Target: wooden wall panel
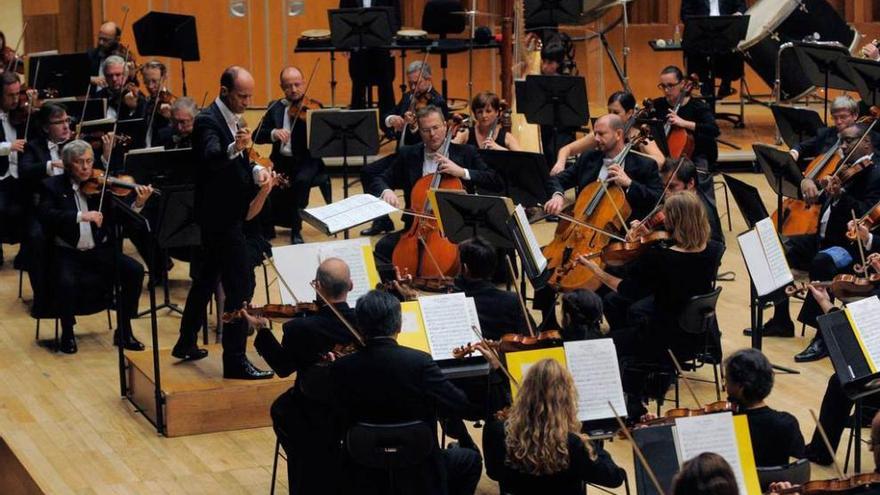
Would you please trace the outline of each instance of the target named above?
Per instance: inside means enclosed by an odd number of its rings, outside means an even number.
[[[50,15],[59,13],[59,0],[28,0],[22,3],[23,11],[23,15],[27,16]]]

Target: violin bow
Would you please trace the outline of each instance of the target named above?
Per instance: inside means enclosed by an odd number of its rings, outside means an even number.
[[[5,68],[5,71],[10,71],[17,62],[17,54],[20,47],[29,24],[29,21],[26,21],[23,25],[22,31],[18,39],[13,52],[13,58]]]
[[[866,261],[863,247],[861,239],[857,235],[856,242],[858,247],[860,259],[863,267],[867,265]],[[854,209],[851,209],[851,213],[853,221],[858,229],[858,221]]]
[[[437,271],[441,279],[444,280],[450,278],[444,274],[440,266],[423,237],[420,233],[418,239],[422,244],[429,259],[432,263]]]
[[[600,228],[579,220],[569,215],[561,213],[555,214],[560,218],[564,219],[575,224],[589,229],[604,235],[621,242],[627,242],[624,238]],[[539,202],[536,206],[543,207]]]
[[[165,84],[167,77],[167,72],[166,75],[163,75],[160,81],[159,90],[158,90],[153,102],[153,106],[147,127],[147,134],[152,135],[152,130],[155,117],[158,108],[160,104],[159,101],[159,97]]]
[[[313,280],[310,284],[313,288],[318,296],[330,309],[334,314],[344,325],[350,333],[358,342],[361,346],[365,346],[365,340],[363,337],[341,313],[325,296],[319,288],[317,282]]]
[[[487,350],[498,362],[502,371],[513,385],[515,386],[517,390],[520,389],[520,385],[518,381],[510,372],[501,360],[500,356],[498,353],[489,343],[484,337],[475,325],[471,325],[471,329],[477,337],[481,343],[485,346]]]
[[[411,97],[408,112],[413,112],[415,107],[416,98],[415,93],[423,78],[428,57],[430,53],[430,49],[426,47],[426,51],[422,61],[416,83],[411,93]],[[405,124],[401,132],[401,136],[397,144],[397,149],[399,150],[405,140],[406,134],[409,128],[409,124]]]
[[[293,299],[295,304],[300,304],[300,300],[296,296],[274,263],[273,259],[264,253],[264,259],[272,268],[275,272],[278,279]]]
[[[635,441],[631,433],[610,401],[607,402],[612,411],[615,418],[623,433],[633,446],[633,450],[638,458],[655,488],[660,495],[665,495],[665,492],[660,483],[653,470],[647,461],[645,456],[638,445]]]
[[[618,207],[611,196],[605,183],[605,181],[600,181],[600,184],[605,194],[609,199],[614,209],[616,215],[620,221],[626,234],[630,233],[629,232],[629,228]]]
[[[78,124],[76,135],[75,139],[79,139],[82,131],[82,127],[85,117],[89,98],[91,90],[91,84],[87,84],[87,90],[84,102],[80,120]]]
[[[854,153],[869,135],[877,124],[878,120],[875,118],[871,123],[866,131],[861,135],[859,139],[856,143],[842,160],[832,175],[836,177],[838,173],[846,169],[845,164],[848,169],[847,161],[851,158]]]
[[[291,127],[290,131],[292,140],[293,132],[296,126],[297,121],[300,119],[311,84],[321,59],[317,58],[314,64],[305,88],[301,97],[300,102],[301,102],[299,107],[294,118],[291,123]]]
[[[691,385],[690,380],[684,373],[683,369],[680,364],[675,355],[671,349],[666,349],[673,362],[676,370],[683,380],[689,392],[696,404],[699,409],[703,407]]]
[[[667,179],[663,190],[657,202],[652,210],[646,216],[641,222],[642,224],[649,219],[655,214],[659,211],[663,204],[665,199],[665,195],[669,188],[672,180],[676,175],[680,169],[683,163],[685,157],[681,156],[678,160],[676,166]]]
[[[506,263],[511,277],[514,282],[513,286],[519,302],[529,332],[532,337],[536,337],[536,333],[534,329],[526,306],[522,295],[519,290],[519,286],[520,282],[518,277],[516,274],[509,256],[505,256]]]
[[[810,413],[814,421],[823,441],[823,444],[828,451],[832,460],[832,463],[835,469],[839,479],[844,479],[845,476],[838,463],[835,457],[833,448],[832,448],[826,432],[824,428],[818,419],[814,409],[810,408]]]
[[[26,142],[28,139],[29,127],[30,127],[33,105],[31,102],[31,96],[27,94],[28,102],[28,111],[26,119],[26,123],[23,137]],[[33,88],[36,88],[36,84],[38,79],[42,57],[37,59],[37,64],[35,70],[34,76],[34,80],[32,84]]]
[[[109,182],[111,163],[112,165],[112,154],[116,143],[118,124],[121,114],[121,109],[124,99],[124,95],[120,91],[119,100],[117,104],[116,115],[113,125],[110,142],[110,157],[107,164],[105,174],[105,179],[103,182],[101,190],[98,211],[102,213],[102,207],[106,193],[107,183]],[[123,6],[127,17],[128,10],[128,6]],[[128,68],[127,63],[125,67],[126,74],[127,74]],[[84,114],[85,112],[85,107],[84,103]]]

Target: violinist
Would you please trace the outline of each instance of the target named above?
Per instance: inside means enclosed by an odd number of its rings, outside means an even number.
[[[306,82],[300,69],[291,66],[283,69],[280,74],[280,85],[285,97],[270,104],[259,128],[254,131],[253,139],[256,144],[273,144],[270,158],[276,172],[286,175],[291,180],[291,188],[274,190],[271,199],[271,204],[275,225],[290,226],[290,244],[300,244],[304,242],[301,234],[302,222],[300,211],[308,206],[309,195],[314,178],[323,171],[324,165],[321,159],[312,157],[308,149],[306,122],[306,111],[300,109],[303,104],[307,104],[306,89]]]
[[[858,257],[857,248],[846,238],[847,226],[854,213],[860,216],[880,200],[880,169],[872,164],[874,149],[870,138],[859,140],[869,127],[858,123],[845,128],[841,134],[840,150],[846,155],[850,155],[849,163],[843,167],[866,167],[844,185],[836,176],[832,176],[817,201],[821,202],[819,228],[817,233],[803,236],[793,236],[786,239],[784,244],[789,262],[794,268],[809,269],[811,280],[832,280],[836,274],[850,270],[854,260]],[[773,317],[764,324],[764,335],[788,337],[793,336],[793,323],[789,314],[788,298],[776,303]],[[814,338],[805,350],[795,356],[796,362],[806,362],[818,360],[827,356],[827,349],[820,332]],[[808,326],[817,327],[815,318],[821,313],[812,295],[807,295],[797,320]],[[802,182],[802,192],[807,193]]]
[[[0,169],[0,239],[17,239],[21,235],[14,228],[23,214],[22,201],[18,179],[19,174],[18,167],[19,156],[24,150],[26,142],[23,138],[24,128],[24,123],[19,124],[11,117],[19,106],[21,87],[19,76],[13,71],[0,74]],[[0,245],[0,266],[3,262],[2,245]]]
[[[706,452],[684,462],[672,481],[671,495],[736,495],[740,493],[734,472],[728,462],[721,456],[715,453]]]
[[[461,179],[468,191],[473,192],[475,186],[491,190],[500,190],[501,182],[496,172],[488,167],[473,147],[450,143],[447,156],[440,153],[447,136],[447,126],[442,108],[430,105],[418,111],[416,119],[423,142],[419,144],[401,147],[395,157],[387,162],[383,170],[370,177],[367,183],[367,190],[397,209],[402,205],[393,190],[399,188],[404,190],[406,208],[410,208],[410,193],[416,182],[425,175],[433,174],[437,171]],[[401,233],[397,232],[384,236],[375,246],[376,257],[381,261],[389,262]],[[411,217],[406,217],[405,226],[410,226]]]
[[[168,149],[192,148],[192,138],[193,126],[195,117],[198,113],[198,109],[193,99],[188,97],[179,97],[171,105],[171,116],[169,120],[169,124],[158,132],[156,145],[162,146]]]
[[[125,60],[121,56],[111,55],[105,59],[101,66],[101,70],[107,85],[95,92],[95,98],[102,98],[107,99],[106,117],[124,120],[142,118],[146,117],[146,100],[137,87],[126,82],[128,77]]]
[[[39,126],[41,131],[28,141],[19,164],[19,171],[21,179],[30,182],[34,191],[38,184],[46,177],[64,174],[64,168],[60,152],[64,143],[72,138],[72,132],[70,127],[71,119],[63,105],[49,102],[42,105],[34,119]]]
[[[108,84],[101,68],[105,59],[119,50],[119,41],[122,33],[120,28],[115,22],[109,21],[102,24],[99,29],[96,46],[88,50],[87,53],[91,63],[91,83],[96,87],[103,87]]]
[[[595,292],[584,289],[567,292],[562,296],[561,308],[562,312],[562,325],[561,334],[564,341],[571,341],[591,339],[604,337],[600,327],[603,317],[603,300]]]
[[[626,474],[603,448],[581,433],[582,423],[577,419],[578,395],[570,372],[555,360],[544,359],[530,367],[523,381],[506,421],[491,421],[487,423],[483,441],[487,476],[499,482],[501,493],[524,495],[551,493],[561,495],[584,494],[583,484],[589,483],[612,488],[622,485]]]
[[[4,32],[0,31],[0,65],[0,72],[5,71],[7,67],[11,67],[13,72],[23,73],[23,60],[16,52],[14,48],[8,46],[6,37]]]
[[[403,95],[395,108],[385,117],[384,122],[386,129],[393,132],[396,139],[403,139],[403,145],[419,144],[422,140],[422,136],[418,131],[416,116],[418,110],[427,106],[434,106],[442,112],[443,119],[447,120],[450,115],[446,100],[433,86],[431,66],[426,62],[418,60],[410,63],[407,68],[407,80],[409,91]],[[404,129],[407,125],[411,126],[404,133]]]
[[[471,103],[471,109],[476,120],[475,125],[471,128],[464,129],[455,137],[454,142],[458,144],[468,144],[479,149],[521,151],[521,147],[513,134],[509,132],[502,122],[504,118],[502,114],[501,99],[494,93],[485,91],[475,95]]]
[[[163,100],[167,99],[168,90],[164,86],[167,75],[167,66],[158,60],[150,60],[141,67],[140,72],[144,86],[147,91],[145,98],[144,117],[147,121],[145,125],[149,126],[146,133],[146,147],[151,147],[157,139],[159,130],[167,126],[171,115],[171,104]]]
[[[699,180],[698,170],[692,161],[686,158],[682,158],[680,164],[678,160],[666,159],[662,165],[660,173],[668,183],[665,193],[667,197],[671,195],[685,190],[693,192],[700,198],[706,210],[711,229],[711,240],[724,244],[725,240],[722,226],[716,205],[707,198],[697,187]]]
[[[121,290],[117,306],[119,325],[114,334],[114,344],[136,351],[144,349],[144,345],[133,336],[130,319],[137,315],[138,302],[144,277],[144,269],[137,261],[121,253],[113,253],[117,248],[114,241],[113,215],[99,211],[100,194],[88,198],[83,192],[84,185],[93,177],[94,156],[91,145],[81,140],[74,140],[63,147],[61,154],[65,169],[65,174],[45,178],[37,211],[46,236],[54,241],[56,248],[53,269],[56,277],[53,298],[61,322],[62,330],[59,350],[70,354],[78,352],[74,333],[76,297],[70,297],[78,291],[88,292],[79,283],[97,274],[102,285],[101,293],[108,293],[114,279],[114,272],[118,272]],[[138,213],[153,193],[150,186],[136,186],[136,197],[130,207]]]
[[[334,470],[337,454],[334,450],[331,411],[325,405],[310,399],[304,392],[302,384],[308,381],[307,376],[323,355],[332,350],[337,345],[347,345],[353,343],[353,336],[329,308],[323,305],[316,314],[290,320],[283,325],[282,338],[280,344],[265,322],[260,322],[253,345],[279,377],[287,377],[296,371],[297,379],[294,386],[276,399],[270,410],[275,431],[288,457],[288,477],[291,494],[315,494],[323,492],[327,482],[339,474]],[[347,321],[355,322],[354,311],[346,302],[353,285],[348,264],[337,258],[330,258],[323,261],[318,268],[315,278],[317,288]]]
[[[694,193],[680,192],[668,198],[663,207],[666,230],[671,233],[672,245],[668,247],[653,247],[630,264],[624,279],[609,274],[591,259],[582,256],[577,260],[594,272],[605,286],[632,301],[637,301],[644,310],[644,319],[633,321],[609,314],[606,306],[606,316],[611,326],[610,335],[614,340],[619,355],[624,362],[632,361],[667,364],[669,348],[681,360],[687,360],[706,344],[706,336],[685,333],[678,323],[680,314],[692,297],[711,292],[722,252],[722,245],[710,239],[710,229],[705,210]],[[637,373],[625,373],[623,383],[628,399],[628,410],[631,417],[639,417],[646,411],[643,404],[645,377]]]
[[[842,95],[834,98],[830,107],[830,112],[834,126],[819,129],[816,135],[801,142],[792,148],[788,153],[797,161],[802,158],[810,159],[826,152],[838,142],[844,129],[856,123],[859,116],[858,103],[848,95]],[[818,193],[818,188],[813,184],[801,184],[805,194],[805,198],[812,200]],[[805,178],[804,182],[810,180]]]
[[[573,155],[579,155],[596,148],[595,135],[589,134],[562,147],[557,154],[556,161],[551,170],[549,175],[556,175],[564,170],[569,157]],[[619,91],[612,94],[608,99],[607,105],[608,113],[618,115],[625,123],[634,117],[636,102],[635,97],[630,93],[623,91]],[[654,140],[649,140],[639,145],[635,149],[654,159],[660,167],[666,159]],[[630,133],[638,132],[638,126],[635,122],[630,128]],[[625,137],[629,139],[630,135]]]
[[[771,392],[774,381],[774,371],[769,361],[760,350],[746,348],[729,355],[724,361],[724,375],[729,401],[736,404],[738,414],[744,414],[748,417],[749,429],[755,461],[758,467],[766,467],[787,465],[791,458],[805,458],[804,441],[797,419],[789,413],[775,410],[766,405],[765,400]]]

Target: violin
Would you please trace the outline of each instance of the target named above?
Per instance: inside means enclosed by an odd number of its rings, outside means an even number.
[[[880,487],[880,473],[869,472],[857,474],[850,477],[841,479],[817,480],[809,481],[803,485],[799,485],[784,489],[774,491],[779,495],[792,494],[796,493],[802,495],[844,495],[860,493],[867,493],[868,489]]]
[[[874,229],[880,222],[880,202],[878,202],[855,222],[855,225],[847,231],[846,236],[849,240],[855,242],[858,238],[858,230],[860,226],[866,227],[869,231]]]
[[[496,341],[490,340],[485,341],[489,346],[498,352],[505,353],[562,346],[563,340],[558,330],[548,330],[540,332],[534,336],[515,333],[510,333],[502,335],[501,339]],[[476,352],[476,345],[471,342],[463,346],[455,348],[452,353],[454,358],[459,359],[465,358]]]
[[[90,132],[82,133],[79,138],[91,144],[92,147],[96,155],[100,154],[103,147],[103,136],[109,133],[106,131],[92,131]],[[113,141],[114,148],[118,146],[123,149],[127,149],[131,147],[133,143],[133,138],[127,134],[117,133]]]
[[[695,143],[693,133],[683,128],[677,127],[673,128],[671,124],[667,121],[664,127],[670,157],[677,159],[683,156],[690,158],[694,152]],[[677,114],[686,98],[690,96],[690,92],[700,84],[699,76],[693,74],[687,78],[685,84],[674,105],[672,111]]]
[[[671,424],[678,418],[697,416],[726,412],[736,413],[739,410],[737,404],[729,401],[717,401],[704,406],[692,409],[686,408],[673,408],[666,411],[663,416],[640,422],[635,427],[637,428]]]
[[[80,184],[80,189],[85,195],[89,196],[99,194],[105,189],[105,182],[107,191],[119,197],[125,197],[132,193],[138,187],[143,187],[135,182],[133,177],[126,175],[122,175],[107,177],[104,171],[99,169],[92,169],[92,177]],[[154,189],[153,194],[160,195],[161,191]]]
[[[317,313],[320,307],[316,301],[311,303],[283,304],[268,304],[258,307],[249,307],[229,312],[224,312],[222,316],[223,323],[228,323],[242,319],[244,310],[251,315],[258,317],[273,318],[293,318],[311,315]]]
[[[841,298],[860,297],[865,297],[869,296],[874,292],[876,283],[880,283],[880,275],[876,274],[869,276],[861,276],[853,274],[839,274],[834,277],[832,281],[816,282],[812,282],[808,284],[796,284],[786,287],[785,292],[788,296],[798,294],[802,294],[809,290],[809,286],[818,287],[824,287],[829,288],[832,293]]]
[[[291,102],[288,108],[288,115],[292,118],[301,118],[309,111],[323,109],[324,107],[323,103],[315,99],[305,96],[296,102]]]
[[[454,279],[447,277],[423,277],[425,276],[414,277],[408,273],[401,275],[399,269],[394,267],[395,279],[378,283],[376,289],[392,293],[396,293],[406,300],[406,295],[397,290],[395,283],[402,288],[407,289],[439,293],[451,293],[454,288]]]

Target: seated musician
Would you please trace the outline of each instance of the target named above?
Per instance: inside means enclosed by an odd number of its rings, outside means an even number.
[[[706,452],[684,462],[672,481],[671,495],[736,495],[740,493],[734,472],[728,462],[718,454]]]
[[[143,267],[136,261],[121,253],[114,253],[116,247],[112,239],[112,216],[109,211],[105,222],[105,215],[97,209],[100,197],[86,197],[81,188],[84,182],[91,178],[94,160],[92,147],[84,141],[76,140],[65,145],[61,153],[66,173],[44,179],[38,213],[46,235],[54,239],[56,246],[56,303],[62,326],[60,350],[66,353],[76,353],[77,347],[74,332],[75,295],[77,290],[77,280],[87,273],[98,273],[107,286],[113,283],[114,271],[118,270],[121,287],[121,293],[117,307],[119,313],[119,327],[114,334],[114,344],[133,350],[141,350],[145,347],[132,334],[130,319],[136,315],[144,274]],[[152,193],[150,186],[138,186],[132,209],[140,211]],[[108,198],[106,208],[112,207]]]
[[[780,466],[788,464],[791,458],[804,458],[804,441],[797,419],[789,413],[775,410],[766,405],[764,401],[769,395],[772,389],[774,380],[774,372],[768,359],[759,350],[748,348],[737,351],[726,358],[724,362],[725,377],[728,400],[737,405],[738,413],[747,415],[755,462],[758,467]]]
[[[468,144],[479,149],[485,149],[519,151],[521,148],[515,136],[505,128],[502,122],[503,118],[501,104],[501,100],[497,94],[488,91],[484,91],[474,96],[471,102],[471,111],[474,115],[475,125],[471,128],[466,128],[457,134],[453,141],[457,144]]]
[[[144,117],[147,121],[146,141],[146,147],[159,146],[158,135],[159,130],[168,126],[171,115],[171,107],[169,103],[162,101],[168,91],[166,87],[167,67],[161,62],[157,60],[150,60],[141,67],[140,71],[143,84],[146,90],[145,100]]]
[[[291,227],[290,238],[291,244],[300,244],[304,242],[301,234],[302,222],[300,211],[308,206],[309,195],[314,178],[323,170],[324,165],[321,159],[313,158],[308,149],[306,126],[306,112],[298,109],[304,102],[306,87],[306,82],[300,69],[291,66],[283,69],[280,74],[280,85],[285,97],[270,104],[259,128],[254,131],[254,142],[258,144],[272,144],[271,160],[275,171],[285,175],[290,179],[291,187],[284,189],[277,189],[272,193],[271,202],[274,219],[273,224]]]
[[[446,100],[433,86],[432,79],[432,70],[428,63],[417,60],[410,63],[407,68],[407,83],[410,91],[405,93],[391,113],[384,118],[385,127],[393,132],[396,139],[403,139],[403,145],[419,144],[422,140],[422,136],[418,131],[416,118],[418,110],[427,106],[433,106],[441,111],[444,120],[448,119],[450,115]],[[404,127],[409,126],[404,135]]]
[[[109,21],[102,24],[99,29],[97,39],[96,46],[87,50],[87,54],[89,58],[91,66],[91,77],[90,82],[95,87],[104,87],[107,83],[101,70],[102,64],[106,58],[118,52],[120,48],[119,41],[121,34],[121,30],[115,22]]]
[[[31,184],[30,190],[36,190],[40,182],[47,177],[63,174],[65,169],[61,159],[60,146],[71,138],[70,118],[64,105],[49,102],[43,104],[36,115],[32,117],[38,123],[40,132],[30,139],[26,145],[19,164],[19,176],[22,180]]]
[[[837,143],[843,130],[856,123],[859,116],[858,103],[851,97],[847,95],[841,95],[833,99],[830,109],[831,115],[834,125],[819,129],[816,136],[806,139],[795,146],[788,152],[797,161],[801,159],[811,159],[825,153]],[[806,191],[810,193],[811,198],[815,196],[817,190],[808,188],[813,185],[808,183]]]
[[[419,110],[416,117],[423,143],[402,147],[393,159],[379,172],[368,180],[368,190],[395,208],[400,208],[400,202],[393,189],[404,189],[406,207],[410,209],[410,193],[416,182],[424,176],[438,172],[461,179],[469,192],[474,192],[474,186],[498,191],[502,186],[500,179],[496,172],[488,167],[473,147],[450,143],[447,156],[440,155],[447,136],[447,126],[442,109],[429,105]],[[375,246],[376,256],[382,261],[389,262],[401,233],[397,232],[386,235]],[[408,216],[404,225],[411,225]]]
[[[399,300],[385,292],[373,290],[358,299],[355,310],[358,327],[366,345],[358,351],[335,360],[330,366],[315,367],[304,385],[305,394],[331,403],[340,420],[343,433],[357,423],[387,424],[421,420],[435,430],[438,417],[476,419],[482,414],[481,409],[469,401],[465,394],[446,378],[434,360],[426,353],[398,345],[397,341],[401,328],[401,312]],[[437,494],[473,494],[482,472],[480,453],[469,448],[443,449],[436,444],[428,461],[405,474],[399,472],[395,480],[396,488],[402,493]],[[324,481],[329,483],[342,480],[341,493],[387,494],[387,473],[346,464],[342,475]]]
[[[663,207],[665,225],[672,238],[671,246],[651,248],[630,264],[626,276],[622,279],[608,273],[591,259],[581,256],[578,261],[593,271],[605,286],[642,306],[644,320],[628,321],[623,317],[611,315],[605,307],[606,317],[611,325],[610,337],[614,338],[619,356],[630,361],[663,364],[669,363],[668,348],[681,361],[687,360],[705,344],[706,336],[685,333],[679,326],[679,316],[693,296],[707,294],[712,290],[723,245],[709,239],[710,229],[705,210],[696,195],[685,191],[669,197]],[[645,377],[637,373],[624,373],[624,390],[628,396],[628,409],[630,417],[640,417],[645,411],[643,404]]]
[[[302,384],[311,368],[320,361],[321,356],[332,350],[334,346],[351,344],[355,338],[328,306],[322,306],[316,314],[290,320],[284,323],[282,341],[278,342],[265,319],[247,316],[252,326],[259,328],[253,345],[279,377],[287,377],[296,371],[298,378],[293,387],[277,398],[271,408],[273,426],[288,458],[288,478],[291,493],[322,493],[328,481],[338,474],[334,469],[338,453],[333,441],[331,411],[323,404],[313,401],[304,393]],[[338,258],[329,258],[321,263],[317,270],[315,281],[318,289],[348,322],[355,322],[354,310],[345,303],[353,286],[348,265]]]
[[[192,133],[195,116],[199,111],[194,101],[188,97],[179,97],[171,105],[171,116],[167,126],[159,130],[156,145],[165,147],[167,149],[192,148]]]
[[[603,316],[603,300],[594,292],[583,288],[565,293],[562,297],[562,325],[561,334],[564,341],[584,340],[603,337],[600,327]]]
[[[588,134],[562,147],[557,154],[556,161],[550,172],[551,175],[556,175],[565,169],[569,157],[573,155],[579,155],[596,148],[596,139],[592,134]],[[626,123],[634,114],[636,102],[635,97],[630,93],[622,91],[614,92],[608,99],[607,105],[608,113],[617,115]],[[653,158],[657,163],[661,167],[666,159],[654,140],[649,140],[633,148]],[[637,133],[638,125],[637,123],[631,127],[630,133]]]
[[[673,129],[677,128],[684,129],[693,134],[694,142],[694,150],[690,157],[700,171],[704,173],[713,171],[718,157],[718,148],[715,140],[720,134],[720,130],[710,107],[703,101],[684,94],[685,84],[684,75],[677,66],[668,66],[660,72],[658,88],[664,92],[664,96],[653,100],[653,118],[666,121]],[[709,198],[714,198],[714,192],[711,186],[711,180],[700,181],[701,188]],[[675,113],[674,108],[681,96],[681,107]]]
[[[706,97],[713,97],[712,90],[715,81],[708,81],[709,74],[722,80],[718,88],[717,98],[722,99],[735,93],[731,86],[731,81],[743,77],[743,63],[740,55],[735,53],[725,54],[715,54],[711,59],[711,65],[706,55],[685,51],[684,55],[687,62],[688,73],[695,73],[699,76],[702,83],[702,95]],[[695,16],[716,16],[739,15],[745,13],[748,7],[745,0],[683,0],[680,9],[680,19],[686,25],[689,18]]]
[[[127,66],[125,61],[121,56],[111,55],[104,60],[101,66],[101,72],[106,82],[106,86],[96,91],[93,97],[107,99],[106,117],[124,120],[143,118],[146,116],[146,100],[137,87],[131,88],[127,87],[128,79]]]
[[[837,177],[831,177],[822,194],[817,196],[809,190],[816,187],[811,180],[805,179],[800,186],[805,198],[814,197],[816,202],[821,202],[819,231],[814,234],[788,237],[784,243],[789,263],[796,268],[809,270],[811,280],[828,281],[840,272],[849,270],[853,261],[858,259],[858,250],[846,237],[847,225],[853,214],[860,216],[880,200],[880,168],[870,164],[874,154],[872,139],[864,139],[859,146],[855,146],[867,129],[866,125],[854,124],[842,131],[840,148],[845,157],[852,152],[850,163],[854,165],[865,163],[870,165],[843,186]],[[789,314],[788,298],[776,303],[773,317],[764,325],[764,335],[781,336],[793,336],[793,323]],[[818,332],[805,350],[794,357],[796,362],[806,362],[818,360],[827,356],[827,350],[822,335]],[[814,299],[808,294],[798,316],[798,321],[815,328],[816,324],[815,317],[821,314]]]
[[[720,243],[724,244],[725,240],[722,226],[716,205],[707,198],[697,186],[699,182],[699,176],[697,168],[691,160],[684,158],[680,160],[666,159],[661,168],[661,174],[668,183],[665,193],[667,197],[678,192],[685,190],[694,192],[702,201],[707,213],[711,229],[711,239]]]
[[[19,156],[24,150],[26,143],[24,139],[17,136],[24,136],[24,123],[17,123],[10,117],[19,106],[21,87],[19,76],[11,70],[0,75],[0,169],[0,242],[5,241],[7,237],[17,239],[21,234],[13,227],[18,225],[23,213],[22,200],[18,178],[19,174],[18,167]],[[2,244],[0,244],[0,265],[3,264]]]
[[[573,378],[566,368],[554,360],[544,359],[529,368],[506,420],[487,422],[483,441],[487,475],[498,482],[502,493],[514,495],[541,494],[571,495],[584,493],[583,483],[590,483],[613,488],[624,484],[625,473],[602,447],[581,433],[582,423],[577,419],[578,399]]]

